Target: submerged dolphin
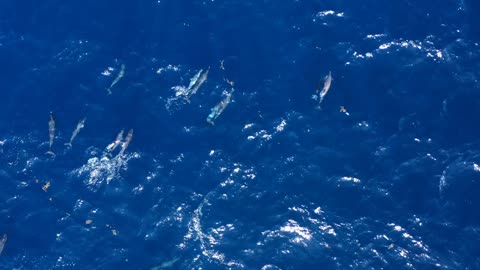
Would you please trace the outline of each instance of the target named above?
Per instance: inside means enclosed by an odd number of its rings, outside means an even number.
[[[176,257],[172,259],[172,260],[164,262],[161,265],[151,268],[151,270],[158,270],[172,267],[176,262],[180,260],[180,257]]]
[[[0,238],[0,255],[2,254],[3,250],[8,238],[6,233],[5,233],[2,238],[1,240]]]
[[[226,97],[219,103],[213,108],[212,107],[211,112],[208,116],[206,120],[209,124],[214,125],[214,122],[218,117],[225,109],[231,101],[234,90],[233,88],[230,93],[228,93]]]
[[[112,87],[116,85],[123,77],[125,74],[125,64],[122,64],[121,66],[121,70],[119,72],[117,76],[111,84],[107,89],[107,91],[109,95],[112,94],[112,90],[111,92]]]
[[[330,89],[333,78],[332,77],[331,72],[329,72],[329,73],[324,79],[323,87],[320,90],[320,84],[317,88],[318,95],[319,99],[319,102],[317,108],[321,110],[321,106],[320,106],[324,98]]]
[[[187,90],[186,99],[187,102],[190,102],[190,97],[196,93],[202,85],[207,79],[210,68],[210,66],[205,72],[200,75],[200,74],[202,70],[201,70],[193,77]]]
[[[84,128],[85,124],[86,118],[83,118],[83,119],[79,121],[76,127],[76,128],[72,134],[72,135],[69,142],[64,144],[67,145],[65,146],[72,147],[72,143],[73,141],[76,137],[82,128]]]
[[[117,156],[123,156],[125,151],[130,143],[131,140],[133,136],[133,129],[130,129],[126,137],[125,136],[125,141],[122,143],[120,152],[119,152]]]
[[[45,153],[50,155],[55,156],[54,152],[52,150],[55,134],[55,122],[52,111],[51,113],[50,111],[49,120],[49,124],[48,122],[49,128],[49,150]]]

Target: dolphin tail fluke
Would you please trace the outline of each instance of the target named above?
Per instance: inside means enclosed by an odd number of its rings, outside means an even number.
[[[56,156],[54,152],[51,150],[48,151],[44,154],[51,155],[53,157],[55,157]]]
[[[72,148],[72,143],[69,142],[64,144],[68,149]]]

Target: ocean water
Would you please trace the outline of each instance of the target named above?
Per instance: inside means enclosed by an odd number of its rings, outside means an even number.
[[[442,269],[480,269],[480,126],[477,119],[480,114],[480,3],[468,0],[322,1],[177,0],[107,1],[3,0],[0,6],[0,239],[7,239],[0,251],[0,269]],[[187,102],[190,80],[201,70],[209,75]],[[211,126],[206,120],[212,109],[231,94],[231,100]],[[319,109],[317,93],[329,72],[334,80]],[[45,154],[50,148],[49,128],[50,112],[56,125],[51,149],[56,155]],[[79,121],[85,117],[85,122],[70,146],[66,146]],[[123,137],[114,151],[106,150],[123,129]],[[124,139],[133,130],[131,141]]]

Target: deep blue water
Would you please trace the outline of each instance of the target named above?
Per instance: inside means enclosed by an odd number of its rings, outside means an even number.
[[[0,234],[9,237],[0,256],[0,269],[422,269],[480,269],[480,122],[480,22],[478,1],[460,0],[419,1],[411,0],[379,1],[291,1],[184,1],[180,0],[106,1],[5,0],[0,2]],[[200,69],[209,69],[208,78],[189,102],[175,95]],[[125,136],[131,128],[135,132],[123,155],[106,155],[106,148],[122,129]],[[205,121],[212,108],[224,99],[233,86],[233,100],[211,126]],[[334,81],[319,110],[313,96],[330,71]],[[55,119],[54,156],[44,154],[49,148],[48,120],[51,111]],[[70,148],[64,146],[79,121],[86,116],[86,122]],[[124,65],[125,74],[107,93]]]

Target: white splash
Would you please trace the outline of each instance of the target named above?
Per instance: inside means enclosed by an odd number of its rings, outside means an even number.
[[[166,71],[172,71],[176,72],[180,70],[180,67],[178,65],[176,66],[170,64],[165,67],[163,67],[159,68],[156,72],[157,74],[161,74]]]
[[[283,118],[281,122],[276,128],[275,128],[277,132],[279,132],[283,131],[287,123]]]
[[[370,34],[365,37],[368,39],[375,39],[380,38],[386,36],[385,34]]]
[[[305,240],[310,240],[312,239],[312,235],[309,229],[300,226],[295,220],[289,219],[286,225],[282,226],[279,231],[286,232],[298,235],[300,237],[295,237],[292,241],[292,242],[297,243],[301,243]]]
[[[109,67],[101,73],[101,74],[105,76],[109,76],[113,73],[111,72],[115,69],[113,67]]]
[[[317,13],[317,16],[322,17],[329,15],[332,15],[336,13],[332,10],[325,10],[327,11],[322,11]]]
[[[478,172],[480,172],[480,166],[475,163],[473,165],[473,169]]]
[[[111,159],[105,156],[100,158],[98,157],[93,157],[89,159],[86,164],[72,172],[79,177],[86,176],[85,183],[90,186],[97,186],[106,181],[108,185],[113,179],[119,178],[121,171],[126,171],[127,167],[128,161],[133,158],[138,158],[140,157],[137,153],[130,154],[121,156],[117,156]]]
[[[342,181],[350,182],[359,183],[361,182],[360,179],[353,177],[349,177],[345,176],[340,179]]]

